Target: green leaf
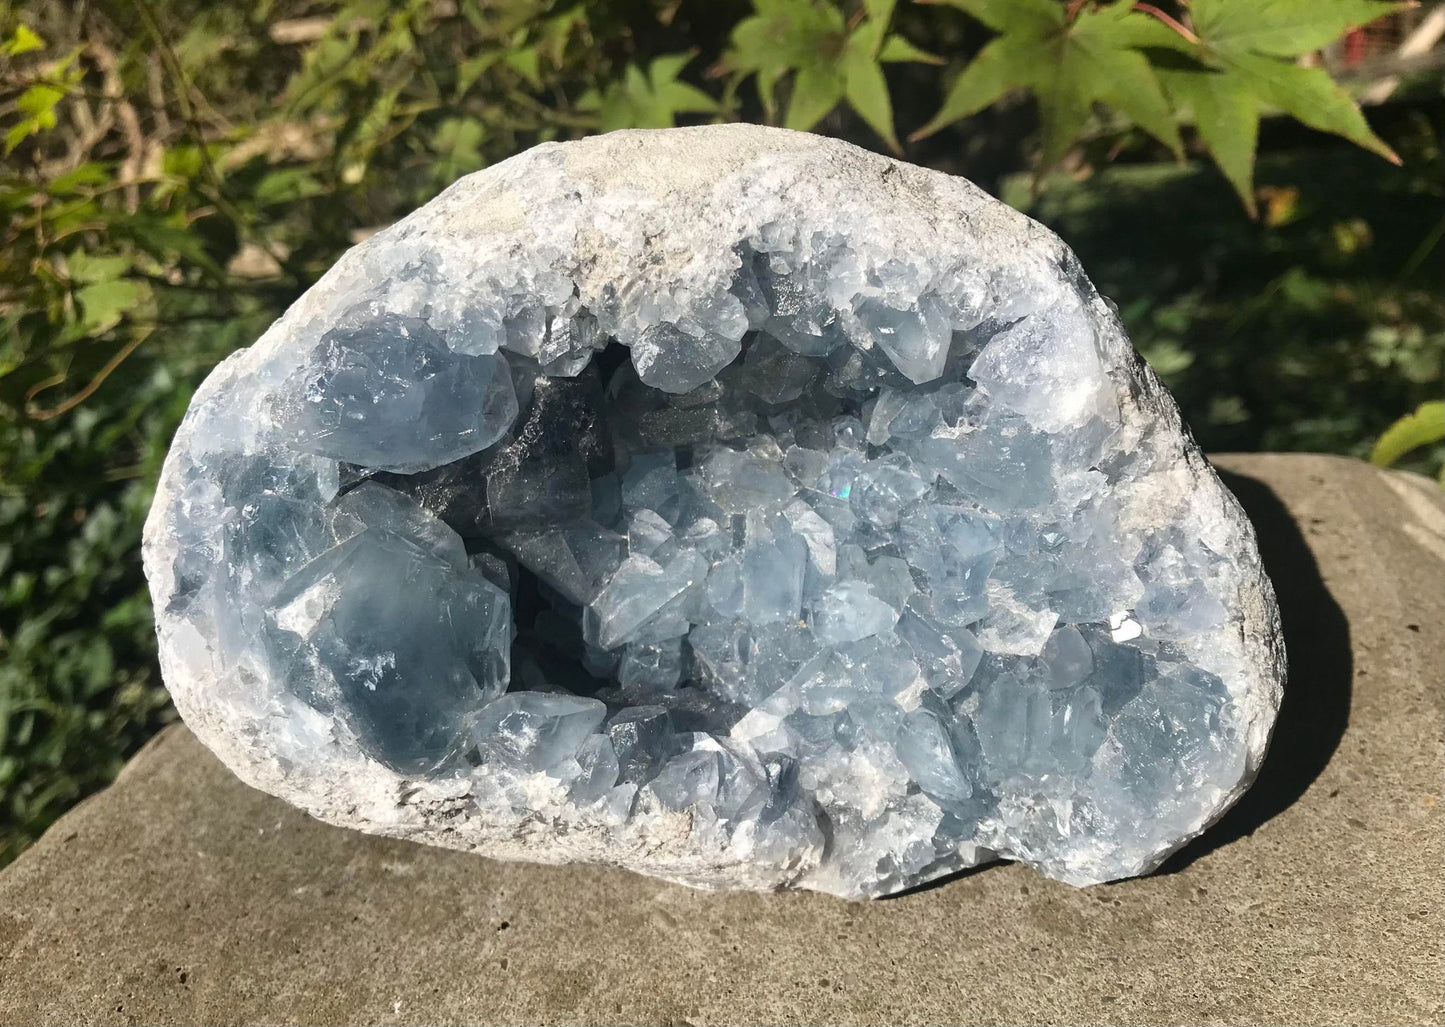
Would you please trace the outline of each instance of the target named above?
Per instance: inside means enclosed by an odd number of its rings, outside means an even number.
[[[850,51],[861,53],[870,60],[875,59],[883,44],[888,22],[865,17],[847,37],[839,60],[846,60]]]
[[[604,90],[590,90],[577,101],[578,109],[598,112],[598,126],[603,131],[630,128],[661,128],[675,126],[675,115],[682,113],[711,113],[718,109],[718,102],[701,90],[677,79],[680,73],[693,58],[693,53],[661,55],[652,61],[646,73],[635,65],[627,66],[621,83],[614,82]]]
[[[925,2],[936,2],[960,9],[996,32],[1003,33],[1016,32],[1039,36],[1065,26],[1066,9],[1064,5],[1053,0],[925,0]]]
[[[19,24],[9,39],[0,45],[0,53],[11,57],[28,52],[45,48],[45,44],[42,39],[24,24]]]
[[[1160,68],[1157,73],[1173,103],[1191,114],[1201,141],[1238,195],[1252,218],[1258,215],[1253,188],[1253,169],[1258,132],[1259,116],[1257,101],[1236,77],[1214,69]]]
[[[78,166],[74,170],[56,177],[49,182],[48,191],[53,196],[63,196],[85,186],[97,186],[111,181],[111,172],[99,162],[88,162]]]
[[[752,75],[770,121],[776,112],[775,90],[780,81],[791,76],[791,91],[782,124],[794,130],[810,130],[843,100],[896,152],[900,149],[894,128],[892,105],[882,67],[882,61],[932,61],[937,60],[899,37],[886,34],[897,0],[865,0],[851,30],[838,5],[817,0],[754,0],[754,15],[742,21],[731,34],[731,46],[721,65],[743,76]]]
[[[845,81],[835,68],[822,64],[815,64],[804,68],[795,76],[784,127],[800,131],[808,131],[833,109],[843,97],[845,89]]]
[[[290,203],[316,195],[322,191],[322,187],[310,171],[304,168],[281,168],[266,173],[257,183],[252,195],[255,202],[261,206]]]
[[[756,86],[767,118],[770,122],[775,118],[777,110],[776,89],[778,82],[784,73],[775,69],[759,69],[755,75]]]
[[[127,312],[137,306],[149,296],[149,290],[145,283],[121,279],[111,279],[84,286],[75,292],[75,298],[83,313],[80,329],[87,334],[98,334],[116,326]]]
[[[892,17],[897,0],[864,0],[863,6],[869,20],[886,26]]]
[[[184,216],[166,218],[150,212],[142,211],[115,222],[110,230],[118,237],[128,237],[142,250],[161,262],[170,263],[183,258],[210,272],[219,273],[219,268],[207,251],[204,238],[192,228],[187,227]]]
[[[1128,116],[1133,122],[1167,146],[1178,156],[1182,156],[1182,144],[1174,118],[1154,71],[1144,56],[1132,47],[1138,38],[1133,27],[1152,20],[1131,11],[1127,4],[1117,3],[1094,14],[1081,14],[1067,37],[1074,45],[1065,47],[1069,54],[1068,59],[1079,65],[1080,93],[1090,100],[1098,100]],[[1055,140],[1064,149],[1069,140]]]
[[[1278,57],[1294,57],[1313,52],[1335,41],[1347,31],[1409,6],[1405,3],[1382,2],[1378,0],[1221,0],[1195,0],[1190,9],[1195,32],[1214,47],[1228,51],[1245,50]]]
[[[649,66],[648,76],[654,87],[660,84],[676,81],[681,73],[694,57],[693,53],[684,52],[680,53],[661,55],[654,59]]]
[[[540,66],[540,55],[538,46],[510,48],[503,56],[503,61],[521,76],[533,89],[541,89],[543,83]]]
[[[888,145],[896,153],[901,153],[901,148],[895,134],[893,110],[882,67],[864,40],[858,40],[856,35],[849,42],[841,67],[844,80],[844,95],[850,106]]]
[[[4,150],[7,155],[32,134],[35,129],[34,123],[28,119],[26,119],[10,127],[4,135]]]
[[[1072,23],[1065,23],[1060,4],[1036,9],[1033,0],[1001,9],[990,0],[949,0],[988,23],[1003,26],[1003,34],[987,45],[954,83],[940,111],[913,138],[921,138],[990,104],[1012,88],[1029,88],[1038,99],[1043,140],[1043,163],[1046,168],[1057,162],[1084,129],[1094,102],[1101,102],[1122,113],[1177,154],[1183,149],[1167,100],[1151,66],[1135,46],[1152,19],[1123,2],[1079,13]]]
[[[1399,159],[1392,149],[1371,130],[1358,106],[1322,68],[1300,66],[1284,60],[1250,53],[1232,53],[1222,57],[1225,65],[1241,79],[1242,85],[1266,103],[1278,108],[1310,127],[1338,135],[1397,164]]]
[[[1035,41],[1005,34],[989,42],[967,66],[951,86],[940,109],[932,119],[910,136],[912,142],[933,134],[950,124],[969,116],[992,104],[1010,90],[1025,86],[1031,78],[1027,63],[1038,56]]]
[[[93,255],[78,250],[68,255],[66,261],[67,271],[71,281],[82,284],[93,283],[117,279],[131,268],[131,258],[121,255]]]
[[[467,93],[481,78],[493,66],[504,56],[502,51],[493,50],[485,52],[462,62],[457,66],[456,95],[460,97]]]
[[[1035,93],[1039,107],[1042,147],[1041,163],[1043,168],[1050,168],[1060,160],[1086,125],[1089,115],[1094,72],[1088,59],[1080,54],[1077,49],[1061,43],[1054,48],[1054,52],[1043,57],[1030,85]]]
[[[1196,59],[1158,70],[1173,103],[1193,117],[1200,138],[1253,217],[1257,214],[1253,184],[1253,166],[1260,117],[1267,107],[1278,110],[1315,129],[1336,134],[1397,164],[1399,158],[1369,127],[1357,105],[1323,69],[1299,66],[1287,58],[1320,48],[1348,29],[1399,8],[1398,4],[1366,0],[1197,0],[1190,6],[1194,30],[1202,40]]]
[[[675,115],[679,113],[711,113],[718,109],[717,101],[697,87],[681,81],[677,78],[694,57],[691,53],[658,56],[651,63],[647,74],[659,127],[672,127],[675,123]]]
[[[1389,467],[1415,448],[1445,440],[1445,401],[1427,401],[1419,406],[1413,414],[1408,414],[1393,423],[1380,437],[1373,448],[1370,459],[1376,466]]]
[[[896,34],[887,37],[879,50],[877,60],[883,63],[921,63],[939,65],[945,64],[944,58],[918,48],[902,36]]]
[[[15,101],[15,107],[24,117],[6,132],[6,147],[7,153],[29,136],[53,128],[56,124],[55,106],[66,94],[66,87],[52,82],[37,82],[28,87]]]
[[[739,73],[771,72],[775,80],[790,71],[806,68],[840,52],[847,31],[843,14],[837,7],[808,0],[754,0],[755,15],[745,19],[736,26],[730,37],[731,45],[722,62],[724,67]]]
[[[461,175],[474,171],[483,166],[485,162],[481,152],[481,145],[485,137],[484,127],[478,120],[467,118],[448,118],[439,124],[432,140],[432,148],[435,154],[433,169],[434,176],[438,182],[449,184]]]

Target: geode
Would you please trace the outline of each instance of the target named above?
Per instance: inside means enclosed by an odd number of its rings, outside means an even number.
[[[1013,858],[1075,885],[1144,873],[1220,815],[1253,780],[1282,694],[1283,662],[1276,610],[1247,519],[1193,444],[1170,397],[1131,348],[1115,314],[1056,236],[965,182],[813,135],[734,126],[616,134],[536,148],[470,177],[349,252],[252,347],[229,358],[199,388],[166,462],[144,540],[166,682],[183,719],[241,778],[330,822],[509,859],[610,864],[702,887],[814,889],[848,897],[887,894],[990,859]]]

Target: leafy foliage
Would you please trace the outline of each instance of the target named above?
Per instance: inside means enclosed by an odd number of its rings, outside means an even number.
[[[1189,25],[1151,4],[1125,0],[1061,4],[1052,0],[936,0],[964,10],[999,34],[957,77],[938,113],[912,137],[920,139],[993,103],[1011,89],[1028,89],[1038,100],[1043,140],[1042,165],[1052,167],[1089,127],[1092,104],[1102,102],[1178,153],[1182,152],[1177,122],[1188,121],[1252,214],[1255,210],[1252,174],[1260,117],[1266,110],[1279,110],[1318,130],[1336,134],[1395,162],[1399,159],[1368,126],[1358,106],[1322,68],[1302,66],[1294,61],[1337,39],[1342,33],[1405,6],[1376,0],[1196,0],[1187,6]]]
[[[938,63],[938,59],[888,31],[896,0],[867,0],[852,19],[846,19],[841,7],[818,0],[755,0],[755,13],[738,24],[731,34],[731,46],[719,67],[754,80],[766,114],[772,120],[778,113],[777,89],[786,78],[792,86],[781,124],[794,130],[811,130],[843,101],[895,152],[902,152],[895,133],[893,107],[882,66],[886,63]]]
[[[1111,159],[1210,151],[1262,225],[1216,203],[1194,223],[1220,236],[1204,246],[1187,233],[1162,254],[1135,240],[1130,255],[1091,254],[1151,359],[1169,375],[1210,443],[1362,451],[1398,411],[1416,407],[1441,374],[1439,300],[1419,282],[1438,281],[1440,232],[1413,212],[1441,200],[1438,148],[1414,147],[1425,171],[1395,173],[1394,216],[1291,214],[1287,180],[1254,190],[1251,175],[1262,116],[1278,111],[1387,155],[1391,154],[1325,73],[1292,60],[1394,5],[1376,0],[1194,0],[1187,6],[1077,0],[718,0],[269,0],[255,5],[186,0],[0,0],[0,411],[0,864],[117,767],[170,714],[159,680],[137,544],[161,457],[194,388],[214,362],[255,338],[355,240],[411,210],[457,178],[538,142],[604,130],[743,118],[834,131],[900,152],[899,130],[944,104],[914,136],[933,139],[910,155],[990,183],[1005,173],[1067,161],[1077,177]],[[1111,197],[1105,171],[1082,203],[1078,183],[1051,177],[1038,211],[1085,244],[1135,222],[1140,192]],[[1153,224],[1182,216],[1203,186],[1176,195],[1167,175],[1141,195],[1169,198]],[[1270,411],[1249,385],[1276,384],[1289,401]],[[1433,470],[1442,446],[1417,447],[1404,462]],[[1022,90],[1038,99],[1038,127],[1010,95]],[[1392,270],[1352,271],[1404,249]],[[961,65],[947,90],[937,50]],[[1380,176],[1351,165],[1381,198]],[[974,113],[967,132],[943,129]]]
[[[1158,23],[1127,3],[1068,8],[1051,0],[948,0],[1001,34],[981,51],[952,85],[940,112],[913,136],[920,139],[993,103],[1011,89],[1028,89],[1034,93],[1039,104],[1045,167],[1055,164],[1086,126],[1093,103],[1102,102],[1122,112],[1177,154],[1183,151],[1178,130],[1159,82],[1141,47],[1151,38],[1158,38]]]
[[[673,54],[654,58],[645,74],[634,64],[628,64],[621,81],[611,83],[603,89],[592,89],[579,98],[578,109],[598,112],[598,129],[605,132],[625,128],[674,128],[679,113],[711,113],[719,110],[719,103],[699,89],[677,79],[692,58],[691,54]]]
[[[1413,413],[1404,416],[1395,422],[1380,436],[1371,453],[1371,461],[1379,466],[1390,467],[1412,450],[1445,440],[1445,401],[1436,400],[1423,402]]]

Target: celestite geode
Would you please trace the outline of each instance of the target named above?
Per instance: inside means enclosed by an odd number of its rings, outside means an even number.
[[[1168,397],[1060,240],[966,182],[811,135],[732,126],[612,135],[537,148],[471,177],[348,253],[252,347],[224,362],[199,389],[166,463],[144,543],[166,682],[185,721],[243,779],[334,823],[505,858],[609,863],[703,887],[802,887],[848,896],[881,895],[1001,856],[1078,885],[1143,873],[1211,822],[1246,789],[1262,757],[1283,685],[1277,615],[1246,518],[1194,446]]]

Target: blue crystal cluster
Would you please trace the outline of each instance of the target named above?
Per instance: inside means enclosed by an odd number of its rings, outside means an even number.
[[[1164,449],[1126,422],[1085,306],[1092,295],[1061,266],[1050,290],[1025,290],[965,266],[933,274],[852,249],[848,236],[768,222],[732,247],[732,275],[715,290],[586,300],[563,265],[470,300],[414,271],[400,274],[429,304],[358,302],[310,336],[314,341],[198,402],[165,517],[174,539],[163,612],[182,649],[224,664],[228,704],[278,736],[277,759],[301,764],[325,746],[344,746],[412,780],[458,782],[480,807],[569,809],[615,828],[686,812],[694,829],[777,862],[796,857],[805,884],[844,894],[883,894],[1003,854],[1075,881],[1138,871],[1163,840],[1198,828],[1193,792],[1233,788],[1246,762],[1230,691],[1201,656],[1230,625],[1223,557],[1176,522],[1147,523],[1121,506],[1120,487],[1149,473]]]

